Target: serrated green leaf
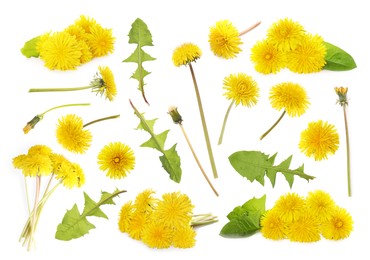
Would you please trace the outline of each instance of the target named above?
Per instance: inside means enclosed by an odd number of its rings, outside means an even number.
[[[170,179],[178,183],[180,183],[182,174],[181,167],[180,158],[176,150],[176,145],[178,144],[174,144],[170,149],[164,151],[164,155],[160,156],[160,160],[162,163],[163,168],[170,174]]]
[[[340,48],[330,43],[326,42],[324,42],[325,46],[327,50],[326,57],[325,55],[326,64],[323,69],[335,71],[342,71],[351,70],[357,67],[357,66],[352,56]]]
[[[139,130],[143,130],[149,133],[152,132],[154,132],[154,125],[157,119],[156,117],[155,119],[149,120],[145,119],[145,120],[143,123],[141,120],[137,128],[135,129]],[[142,114],[141,115],[144,119],[144,114]]]
[[[132,24],[131,28],[128,35],[129,37],[129,43],[133,44],[137,44],[135,51],[127,58],[122,62],[133,62],[138,64],[136,71],[132,75],[131,77],[139,81],[138,88],[141,92],[145,102],[149,104],[145,96],[144,89],[144,78],[151,72],[146,71],[143,67],[142,63],[147,61],[151,61],[155,60],[155,58],[146,53],[141,47],[148,46],[153,46],[152,37],[151,33],[148,28],[146,24],[138,17]]]
[[[37,42],[39,41],[40,37],[41,36],[38,36],[26,42],[21,50],[21,52],[24,56],[28,58],[33,57],[38,58],[39,56],[39,51],[38,53],[36,46],[37,48]]]
[[[261,152],[257,151],[240,151],[236,152],[229,156],[229,160],[234,169],[242,176],[247,178],[248,180],[252,182],[255,180],[259,182],[263,185],[262,179],[267,173],[273,187],[275,184],[276,173],[280,172],[285,175],[290,187],[292,187],[294,179],[294,175],[298,176],[308,181],[314,179],[314,177],[306,174],[303,171],[303,165],[299,168],[295,170],[290,170],[289,166],[292,159],[292,155],[277,166],[273,165],[275,158],[276,154],[269,158],[269,156]]]
[[[142,144],[141,143],[141,147],[144,147],[153,148],[161,152],[162,151],[164,150],[164,146],[169,130],[167,130],[163,132],[150,138],[149,140]]]
[[[108,218],[104,212],[99,208],[97,203],[90,198],[87,193],[84,192],[84,200],[85,198],[84,210],[82,214],[82,215],[89,216],[93,216],[100,217],[108,219]]]

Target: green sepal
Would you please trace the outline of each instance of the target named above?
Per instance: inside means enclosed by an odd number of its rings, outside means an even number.
[[[21,52],[25,57],[29,58],[33,57],[37,58],[39,57],[39,53],[37,50],[37,44],[40,38],[40,36],[37,36],[28,41],[24,44],[23,48],[21,48]]]
[[[351,70],[357,67],[357,66],[352,56],[345,51],[338,47],[330,43],[326,42],[324,42],[324,44],[327,50],[326,57],[325,55],[326,65],[322,68],[326,70],[339,71],[344,71]]]

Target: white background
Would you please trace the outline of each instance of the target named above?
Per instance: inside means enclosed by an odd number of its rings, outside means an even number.
[[[307,259],[350,258],[356,252],[364,259],[370,256],[365,244],[370,228],[368,204],[369,192],[368,149],[369,143],[368,110],[369,84],[367,75],[369,56],[368,28],[369,18],[363,1],[102,1],[35,1],[3,1],[0,8],[1,42],[1,72],[0,199],[0,259],[73,259],[106,257],[140,259],[188,259],[192,257],[218,258],[222,256],[244,258]],[[267,196],[267,208],[271,207],[279,196],[291,191],[306,196],[307,192],[319,188],[330,193],[335,201],[351,213],[354,221],[354,230],[348,239],[336,242],[323,239],[316,243],[294,243],[287,241],[270,241],[257,234],[248,238],[228,239],[219,236],[220,229],[227,223],[226,216],[232,209],[253,197]],[[197,242],[195,248],[183,250],[177,249],[155,250],[119,232],[117,226],[118,213],[121,206],[146,188],[153,188],[159,197],[165,192],[182,191],[188,195],[195,206],[194,213],[212,213],[219,217],[219,222],[197,230]],[[286,17],[299,21],[308,32],[320,34],[325,40],[344,49],[353,56],[358,66],[355,70],[344,72],[323,71],[319,73],[304,75],[295,74],[285,70],[275,75],[263,75],[256,72],[249,59],[250,49],[256,41],[264,38],[270,25],[278,19]],[[46,204],[36,233],[37,249],[28,253],[17,240],[28,215],[22,173],[12,167],[12,158],[27,151],[34,144],[44,144],[82,166],[86,174],[86,184],[80,189],[70,190],[60,187]],[[25,41],[48,31],[60,31],[75,21],[82,14],[94,18],[103,26],[112,29],[116,40],[114,54],[94,60],[72,72],[51,71],[45,68],[41,60],[24,58],[19,51]],[[264,187],[257,183],[251,183],[234,171],[228,161],[228,156],[239,150],[257,150],[271,155],[277,152],[276,164],[293,154],[291,168],[296,168],[304,163],[306,173],[317,177],[311,182],[296,178],[292,190],[282,176],[278,177],[274,189],[267,179]],[[65,242],[54,239],[56,228],[67,210],[76,202],[82,211],[84,190],[95,200],[99,199],[101,190],[111,192],[116,188],[128,191],[115,199],[116,205],[101,207],[110,219],[89,218],[96,228],[83,238]],[[161,167],[158,151],[139,146],[150,137],[147,133],[135,129],[139,121],[129,104],[129,98],[148,119],[158,118],[155,128],[157,134],[169,128],[167,147],[176,143],[183,171],[181,184],[175,184]],[[269,90],[273,85],[285,81],[297,82],[306,88],[311,104],[310,109],[300,118],[285,117],[280,123],[262,142],[258,137],[275,122],[281,113],[271,107],[268,100]],[[120,114],[120,118],[89,126],[93,136],[92,146],[85,155],[75,155],[65,150],[56,142],[55,129],[58,118],[68,113],[75,113],[86,122],[109,115]],[[320,119],[335,125],[340,136],[340,149],[326,161],[317,162],[303,155],[298,148],[300,134],[309,122]],[[185,41],[195,43],[202,49],[203,55],[194,66],[201,94],[219,176],[213,179],[203,135],[196,99],[189,69],[185,67],[175,67],[171,61],[173,50]],[[237,72],[247,73],[257,81],[260,88],[260,100],[253,109],[239,106],[231,110],[222,146],[217,144],[223,118],[229,103],[223,95],[222,82],[224,77]],[[147,97],[151,105],[145,105],[137,88],[137,81],[129,78],[136,68],[136,64],[122,63],[133,51],[136,46],[128,43],[128,33],[134,20],[139,17],[148,25],[153,37],[154,47],[145,47],[145,51],[157,59],[143,64],[144,68],[152,73],[145,78]],[[208,39],[209,28],[221,19],[229,19],[241,31],[260,20],[262,24],[243,38],[242,52],[236,59],[226,60],[215,57],[209,48]],[[120,141],[132,147],[136,156],[136,167],[126,179],[112,180],[97,168],[97,154],[103,146],[112,141]],[[111,103],[87,91],[56,93],[28,93],[28,88],[84,86],[90,82],[99,65],[109,66],[115,75],[118,91],[118,97]],[[344,123],[341,107],[336,104],[335,86],[348,86],[349,105],[348,112],[352,160],[353,196],[348,199],[346,184],[346,157]],[[184,119],[184,126],[207,173],[220,195],[216,197],[206,183],[194,160],[178,126],[173,124],[167,112],[169,105],[177,105]],[[73,107],[52,111],[26,136],[21,130],[35,115],[57,105],[90,102],[91,107]]]

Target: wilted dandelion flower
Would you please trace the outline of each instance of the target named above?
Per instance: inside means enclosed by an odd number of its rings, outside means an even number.
[[[321,228],[322,234],[326,239],[335,240],[340,240],[349,237],[349,236],[353,229],[353,220],[350,214],[344,208],[336,207],[332,215],[327,221],[323,222]]]
[[[275,73],[279,72],[282,68],[286,67],[286,58],[285,54],[269,41],[267,40],[258,41],[251,49],[251,54],[250,58],[254,65],[255,71],[265,74]]]

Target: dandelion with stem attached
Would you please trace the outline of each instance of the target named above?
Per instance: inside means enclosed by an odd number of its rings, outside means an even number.
[[[29,92],[55,92],[76,91],[81,90],[90,89],[94,92],[103,96],[110,101],[113,101],[117,94],[117,90],[115,81],[114,76],[112,72],[109,67],[105,66],[99,66],[98,69],[100,71],[95,74],[93,79],[88,86],[79,87],[71,88],[33,88],[29,89]]]
[[[51,108],[40,114],[37,114],[33,119],[29,121],[23,129],[24,134],[28,134],[30,130],[32,130],[38,122],[40,122],[43,118],[45,114],[53,110],[60,108],[68,107],[73,106],[88,106],[91,104],[87,103],[81,103],[77,104],[70,104],[62,105]]]
[[[213,186],[203,168],[194,150],[186,133],[182,123],[183,121],[182,117],[179,113],[176,107],[170,107],[169,109],[169,113],[174,123],[179,125],[182,132],[184,136],[193,155],[193,156],[197,163],[203,175],[216,196],[218,196],[218,193]]]
[[[189,66],[196,94],[199,111],[201,118],[203,129],[209,157],[214,177],[214,178],[218,178],[218,175],[215,163],[212,149],[211,145],[208,131],[202,105],[201,98],[198,87],[194,72],[192,65],[192,62],[194,62],[201,57],[202,53],[201,49],[197,45],[190,43],[185,43],[176,48],[173,53],[172,60],[175,66],[187,65]]]
[[[225,78],[223,82],[225,87],[223,87],[226,91],[225,95],[227,99],[231,100],[230,104],[225,115],[218,143],[220,145],[222,142],[227,120],[231,109],[233,105],[238,106],[240,103],[244,106],[250,107],[256,104],[258,100],[259,94],[259,89],[257,85],[256,81],[254,81],[252,77],[244,73],[240,73],[236,74],[232,74]]]
[[[269,129],[260,137],[260,141],[270,133],[274,127],[278,124],[285,114],[287,114],[292,117],[298,117],[305,113],[310,104],[306,91],[303,87],[296,83],[289,82],[285,82],[276,85],[271,88],[269,97],[272,107],[279,111],[284,109],[283,113],[270,129]]]
[[[348,126],[346,109],[348,105],[348,101],[347,96],[348,88],[342,87],[335,87],[335,91],[338,96],[338,98],[337,103],[341,105],[343,109],[344,121],[346,137],[346,141],[347,159],[347,178],[348,194],[349,198],[352,194],[351,187],[351,175],[350,154],[350,150],[349,137]]]

